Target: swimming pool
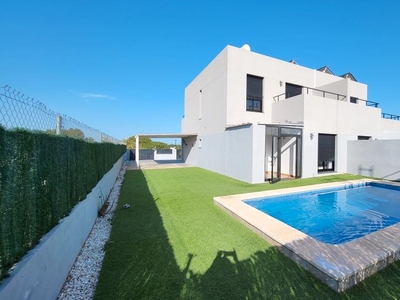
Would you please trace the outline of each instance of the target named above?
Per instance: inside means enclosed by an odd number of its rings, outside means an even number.
[[[341,183],[330,183],[292,188],[218,197],[214,197],[214,203],[230,215],[235,218],[274,246],[284,254],[293,260],[336,291],[341,292],[353,286],[384,267],[399,259],[400,253],[400,222],[349,241],[336,244],[325,243],[291,226],[284,222],[245,203],[246,201],[274,197],[285,197],[297,193],[317,193],[324,189],[337,190],[371,185],[372,180],[354,180]],[[378,181],[388,190],[400,190],[400,184],[389,184]],[[337,196],[335,202],[343,202],[342,196]],[[390,207],[389,211],[394,210]]]
[[[393,186],[372,182],[366,182],[355,185],[338,187],[327,189],[296,193],[279,196],[274,196],[258,199],[243,201],[249,205],[293,227],[322,242],[332,244],[339,244],[347,242],[400,222],[400,187]]]

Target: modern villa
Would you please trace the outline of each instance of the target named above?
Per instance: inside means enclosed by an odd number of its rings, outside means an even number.
[[[368,170],[367,175],[377,175],[379,167],[367,163],[359,160],[364,156],[363,151],[369,147],[382,148],[379,142],[392,140],[385,147],[400,147],[400,116],[382,113],[377,103],[368,100],[367,85],[357,81],[351,73],[335,76],[328,67],[312,69],[301,66],[292,61],[288,62],[253,52],[247,44],[241,48],[226,46],[212,61],[185,89],[184,116],[182,122],[182,158],[184,162],[220,173],[249,183],[274,182],[284,177],[305,178],[337,173],[363,173],[362,170]],[[400,178],[400,174],[395,174],[393,179]],[[400,170],[394,165],[393,170]]]

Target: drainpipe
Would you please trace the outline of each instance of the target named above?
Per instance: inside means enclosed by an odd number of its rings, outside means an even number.
[[[135,136],[136,143],[135,150],[135,154],[136,164],[138,168],[140,167],[139,158],[139,136],[137,136],[139,135]]]

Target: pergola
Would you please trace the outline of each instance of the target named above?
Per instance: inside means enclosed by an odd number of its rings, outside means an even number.
[[[136,147],[135,148],[135,155],[137,167],[141,166],[140,165],[139,152],[139,143],[140,137],[155,138],[184,138],[197,136],[197,134],[188,134],[176,133],[174,134],[139,134],[135,136]]]

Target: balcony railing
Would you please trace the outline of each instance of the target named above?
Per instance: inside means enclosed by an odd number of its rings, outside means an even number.
[[[275,102],[296,96],[305,93],[309,95],[310,91],[315,95],[319,95],[325,98],[335,99],[339,101],[342,101],[346,99],[346,96],[341,94],[335,93],[330,92],[318,89],[306,87],[302,87],[298,90],[294,90],[290,92],[284,93],[278,95],[273,97]],[[360,102],[364,102],[366,106],[378,108],[379,104],[378,102],[356,98],[354,99],[357,101],[352,103],[356,104]],[[400,115],[396,115],[388,113],[381,113],[382,118],[387,119],[396,120],[400,121]]]
[[[400,116],[399,115],[395,115],[387,113],[382,113],[382,118],[387,119],[396,120],[400,120]]]
[[[296,96],[297,95],[303,94],[303,90],[305,90],[306,94],[309,94],[311,90],[313,94],[317,96],[321,96],[325,98],[335,99],[339,101],[342,101],[346,99],[346,96],[341,94],[326,91],[318,89],[306,87],[302,87],[301,90],[295,93],[284,93],[273,97],[274,101],[277,102],[281,100]],[[377,108],[379,105],[379,103],[373,101],[356,98],[354,99],[358,102],[354,102],[355,104],[361,101],[361,102],[365,102],[365,105],[368,106]]]
[[[303,94],[304,91],[307,95],[311,93],[317,96],[320,96],[326,98],[335,99],[339,101],[342,101],[346,99],[346,95],[338,94],[339,93],[334,93],[318,89],[307,87],[302,87],[301,89],[302,91],[298,93],[294,93],[294,95],[293,96],[289,93],[283,93],[279,95],[273,97],[273,98],[275,102],[279,102],[281,100],[289,98],[294,96],[296,95]]]
[[[366,100],[358,98],[354,98],[356,99],[356,102],[354,103],[364,102],[366,106],[368,106],[378,108],[379,104],[378,102],[370,101],[371,100]]]

